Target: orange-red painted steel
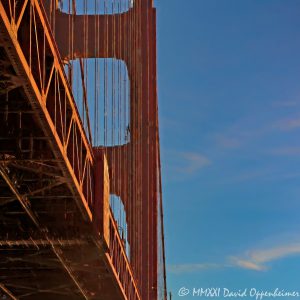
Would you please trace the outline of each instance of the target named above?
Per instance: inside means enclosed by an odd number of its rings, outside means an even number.
[[[13,62],[22,76],[26,94],[46,135],[50,137],[50,144],[63,173],[65,179],[82,213],[84,222],[93,223],[95,230],[101,236],[101,243],[96,242],[105,253],[104,258],[117,288],[122,298],[132,300],[138,299],[149,300],[157,299],[158,291],[158,222],[158,199],[161,195],[160,184],[159,140],[158,126],[156,68],[156,13],[152,0],[135,0],[134,5],[128,12],[116,15],[87,16],[73,15],[71,25],[69,21],[69,15],[58,10],[55,1],[26,0],[18,15],[11,14],[11,2],[0,0],[1,28],[6,34]],[[130,82],[130,142],[121,146],[92,149],[87,138],[68,82],[64,73],[62,61],[91,57],[114,58],[123,60],[127,66]],[[103,169],[106,155],[108,161],[110,194],[119,195],[124,204],[128,223],[130,250],[130,260],[128,259],[114,219],[111,210],[107,211],[107,224],[104,212],[105,185]],[[22,29],[22,19],[28,12],[35,17]],[[51,63],[47,66],[40,57],[46,52]],[[89,22],[88,37],[84,36],[84,22]],[[73,38],[71,51],[67,42],[71,31]],[[83,37],[87,40],[88,46],[84,49]],[[95,54],[95,42],[99,46]],[[87,297],[83,288],[82,295]],[[104,233],[106,225],[109,231]],[[107,233],[108,239],[102,238]],[[99,26],[95,27],[95,21]]]

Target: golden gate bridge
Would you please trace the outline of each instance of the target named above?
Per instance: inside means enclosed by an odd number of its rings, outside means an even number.
[[[156,66],[156,11],[152,0],[68,0],[0,0],[0,299],[112,299],[146,300],[167,299],[160,158]]]

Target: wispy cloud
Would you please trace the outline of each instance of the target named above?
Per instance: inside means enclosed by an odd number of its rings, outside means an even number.
[[[231,257],[229,258],[233,265],[246,269],[254,270],[259,271],[263,271],[268,269],[267,263],[287,257],[294,255],[300,255],[300,243],[296,243],[292,244],[282,246],[281,245],[270,248],[250,251],[241,257]]]
[[[222,262],[215,263],[211,262],[172,264],[167,266],[168,272],[175,274],[179,274],[199,272],[203,272],[209,270],[221,269],[228,268],[238,268],[247,270],[258,271],[258,272],[267,271],[271,268],[272,262],[277,260],[282,259],[293,256],[300,256],[300,244],[298,235],[293,235],[289,234],[287,235],[279,235],[275,237],[275,240],[277,240],[277,244],[273,246],[269,247],[260,248],[249,251],[247,251],[240,255],[234,256],[229,256]],[[283,239],[287,239],[291,242],[284,244]],[[274,242],[274,236],[271,240]]]
[[[275,129],[278,130],[272,122],[263,115],[263,116],[258,117],[254,114],[250,114],[249,116],[241,118],[230,125],[226,128],[222,128],[222,131],[215,135],[216,146],[225,149],[234,149],[243,148],[247,149],[250,145],[252,148],[254,144],[259,141],[266,136],[273,133]],[[275,125],[278,126],[278,124]]]
[[[300,105],[300,102],[298,101],[276,101],[278,102],[274,102],[274,107],[287,107],[287,108],[291,107],[295,107]]]
[[[223,265],[212,263],[202,263],[196,264],[197,263],[193,264],[179,264],[169,265],[167,266],[168,272],[175,274],[192,273],[200,271],[215,269],[221,268],[225,266]]]
[[[300,254],[300,243],[296,243],[298,244],[293,244],[284,246],[280,246],[268,249],[259,250],[253,251],[250,255],[253,260],[259,263],[263,263],[275,260],[294,254]]]
[[[266,270],[266,267],[257,263],[256,263],[252,261],[242,259],[235,257],[231,257],[230,259],[233,265],[241,268],[246,269],[258,271],[262,271]]]
[[[217,144],[223,148],[228,149],[235,149],[240,147],[241,145],[241,140],[237,138],[224,136],[222,135],[218,135],[216,138]]]
[[[263,168],[259,168],[246,170],[242,170],[232,176],[228,176],[221,181],[226,184],[235,184],[243,182],[253,182],[258,180],[269,180],[276,179],[279,177],[275,177],[274,173],[271,172],[275,170],[273,170],[267,167]],[[281,172],[280,175],[282,175]]]
[[[280,130],[285,131],[289,131],[294,130],[300,128],[300,118],[294,118],[292,119],[285,119],[281,120],[274,124],[274,127]]]
[[[181,152],[183,153],[179,153],[179,157],[181,157],[183,163],[181,169],[184,173],[192,174],[196,172],[202,168],[211,164],[211,161],[204,155],[199,153],[191,152]]]
[[[273,155],[286,156],[300,155],[300,147],[283,147],[279,148],[275,148],[270,150],[269,153]]]
[[[239,259],[234,257],[232,258],[231,259],[233,264],[244,269],[254,270],[257,271],[261,271],[266,270],[266,267],[258,264],[254,262],[241,259]]]
[[[259,166],[255,168],[242,170],[233,175],[229,175],[218,182],[225,184],[235,184],[243,182],[251,182],[256,183],[257,181],[262,182],[283,181],[281,180],[300,178],[300,173],[297,169],[296,171],[292,170],[285,169],[281,167],[272,165],[267,165],[263,166]],[[285,154],[281,153],[281,154],[277,153],[276,155],[297,155],[296,153],[292,154]],[[270,151],[265,153],[270,154]]]
[[[183,151],[166,150],[162,152],[163,159],[165,162],[163,171],[166,172],[165,178],[172,181],[180,181],[188,179],[197,174],[201,172],[202,169],[207,167],[211,165],[212,161],[205,155],[199,152]]]

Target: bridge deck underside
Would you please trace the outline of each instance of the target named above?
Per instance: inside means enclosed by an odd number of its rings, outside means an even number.
[[[18,244],[12,241],[1,241],[0,253],[0,296],[1,294],[1,288],[6,289],[16,298],[35,300],[46,299],[75,299],[121,299],[116,287],[112,286],[112,276],[107,269],[103,259],[92,243],[78,239],[71,239],[67,240],[57,239],[48,240],[42,239],[18,240]]]

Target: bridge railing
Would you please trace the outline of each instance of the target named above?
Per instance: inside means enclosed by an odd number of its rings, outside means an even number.
[[[10,56],[19,72],[26,76],[29,83],[24,89],[32,106],[40,117],[43,130],[50,138],[56,141],[51,143],[57,159],[62,161],[61,166],[75,195],[81,209],[87,219],[92,219],[91,208],[93,201],[93,154],[85,133],[68,81],[65,75],[57,47],[51,32],[43,6],[39,0],[27,0],[23,1],[9,0],[0,0],[1,28],[7,32],[11,40],[6,41]]]
[[[133,274],[132,270],[125,251],[124,242],[119,235],[118,226],[114,218],[111,210],[110,209],[109,218],[109,233],[110,237],[108,246],[109,250],[107,254],[107,257],[110,263],[113,267],[113,271],[118,280],[120,284],[121,290],[125,297],[125,299],[136,300],[141,300],[139,293]]]
[[[93,219],[96,231],[102,236],[102,240],[106,250],[105,255],[111,271],[116,279],[121,293],[124,299],[137,300],[141,299],[139,292],[131,266],[131,265],[126,253],[125,241],[121,237],[118,228],[118,224],[114,217],[113,211],[110,206],[110,193],[109,189],[110,185],[109,178],[108,164],[106,159],[105,150],[100,148],[94,148],[95,162],[95,192],[94,215]]]

